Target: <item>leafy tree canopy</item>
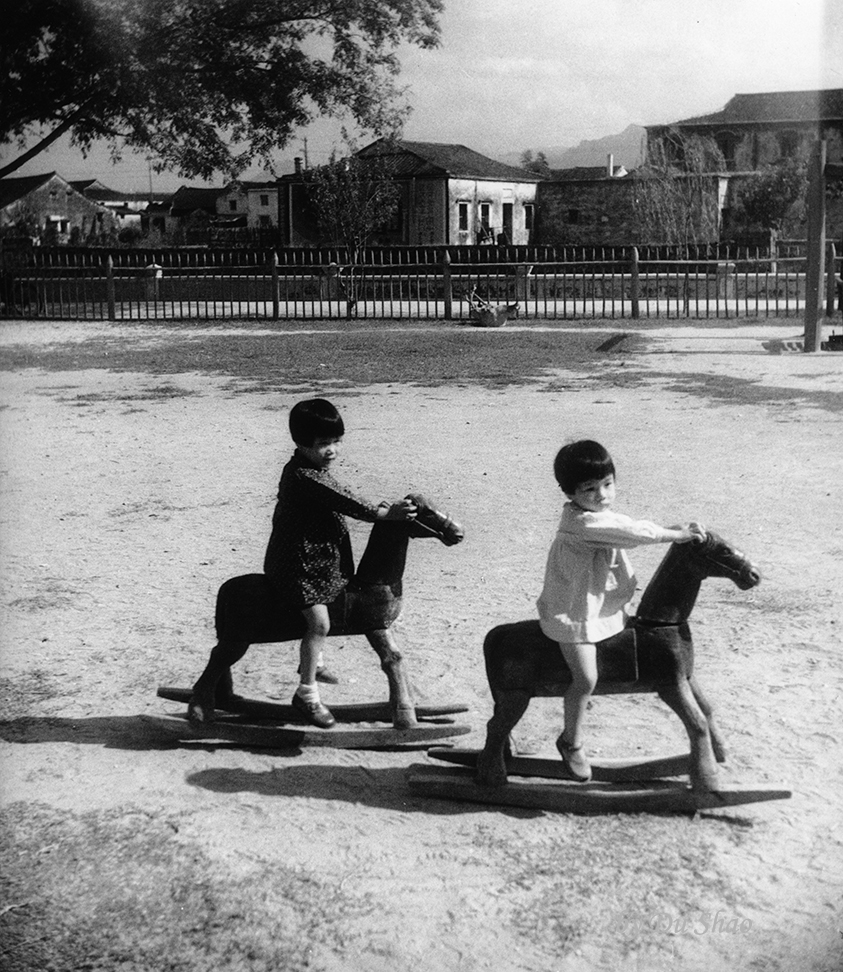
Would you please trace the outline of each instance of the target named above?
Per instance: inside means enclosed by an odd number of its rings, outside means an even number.
[[[528,149],[522,153],[520,160],[520,167],[531,172],[544,176],[550,176],[550,168],[545,153],[539,150],[534,158],[532,150]]]
[[[804,209],[808,182],[806,162],[794,159],[787,159],[769,167],[750,181],[740,194],[738,211],[748,225],[757,225],[764,229],[781,230],[786,219],[797,204]]]
[[[13,171],[68,131],[83,151],[99,138],[110,141],[116,158],[122,145],[149,155],[158,171],[171,167],[186,177],[209,178],[218,171],[235,178],[255,162],[270,163],[272,151],[285,147],[297,129],[319,115],[350,117],[359,127],[380,134],[397,129],[406,113],[397,84],[399,44],[409,42],[426,49],[437,45],[443,0],[12,0],[4,5],[0,60],[0,144],[23,146],[36,133],[42,141],[0,170],[0,177]]]

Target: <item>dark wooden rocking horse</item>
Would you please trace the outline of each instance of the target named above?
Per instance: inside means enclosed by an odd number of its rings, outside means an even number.
[[[727,577],[744,591],[760,583],[760,570],[739,551],[710,530],[705,539],[671,546],[643,594],[636,614],[623,632],[597,644],[598,683],[594,694],[657,693],[681,718],[690,739],[690,756],[636,762],[632,760],[607,761],[602,768],[595,763],[594,784],[569,783],[567,790],[559,784],[512,799],[495,799],[511,788],[506,786],[509,771],[526,776],[553,776],[564,779],[563,762],[517,757],[512,752],[510,735],[534,696],[562,697],[572,680],[557,644],[542,633],[537,619],[505,624],[491,630],[483,641],[486,669],[494,704],[483,750],[430,751],[435,758],[476,767],[474,786],[466,786],[466,777],[426,772],[415,766],[410,787],[424,793],[480,802],[503,802],[526,806],[542,805],[542,798],[557,800],[552,809],[588,812],[686,809],[788,797],[789,791],[763,788],[726,794],[718,784],[716,763],[725,761],[725,747],[709,703],[695,676],[693,644],[688,621],[704,578]],[[676,775],[688,771],[692,790],[665,783],[659,788],[613,792],[604,785]]]
[[[433,508],[423,495],[410,495],[417,507],[417,519],[405,522],[383,521],[374,524],[355,574],[345,591],[330,606],[331,636],[363,634],[377,654],[387,678],[389,690],[388,710],[394,729],[407,730],[418,726],[417,711],[413,702],[403,658],[389,628],[402,612],[402,581],[410,538],[436,538],[448,546],[460,543],[465,535],[461,526],[445,514]],[[188,719],[197,727],[213,725],[217,709],[269,717],[291,707],[244,699],[234,694],[231,667],[244,657],[251,644],[280,642],[300,639],[306,630],[301,612],[285,608],[273,594],[264,574],[248,574],[229,579],[221,585],[217,595],[215,621],[218,642],[212,650],[207,665],[192,689],[158,688],[161,697],[188,702]],[[464,706],[438,706],[423,714],[442,715],[466,710]],[[376,704],[332,708],[336,716],[344,708],[367,713],[384,708]],[[325,737],[336,738],[340,733],[329,730]],[[459,727],[455,734],[469,730]]]

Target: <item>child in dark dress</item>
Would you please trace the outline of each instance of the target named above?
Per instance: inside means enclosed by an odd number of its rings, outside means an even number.
[[[354,574],[351,544],[345,516],[373,523],[379,520],[409,520],[416,516],[416,508],[410,499],[375,505],[357,496],[334,478],[330,470],[338,455],[344,431],[344,423],[336,408],[323,398],[298,402],[290,412],[289,427],[296,449],[282,472],[272,524],[272,531],[264,560],[264,573],[285,603],[302,611],[307,627],[300,649],[300,683],[293,698],[293,705],[314,724],[326,728],[333,727],[335,720],[329,709],[322,703],[316,681],[330,627],[328,604],[342,592]]]

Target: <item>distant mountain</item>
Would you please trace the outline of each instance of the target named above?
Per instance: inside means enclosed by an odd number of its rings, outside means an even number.
[[[558,147],[524,146],[531,149],[534,155],[543,150],[551,169],[571,168],[577,166],[596,166],[605,164],[608,153],[614,155],[614,165],[623,165],[629,170],[641,164],[643,139],[645,135],[645,129],[641,126],[631,124],[623,132],[593,140],[584,140],[574,147]],[[501,156],[501,161],[518,166],[523,151],[511,152]]]

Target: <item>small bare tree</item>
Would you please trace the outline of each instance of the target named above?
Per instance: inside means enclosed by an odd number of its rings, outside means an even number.
[[[642,242],[685,245],[716,240],[719,234],[720,214],[718,174],[726,170],[725,159],[713,139],[696,136],[685,136],[674,129],[648,145],[647,161],[634,174],[634,206],[637,234]]]
[[[350,266],[344,279],[348,302],[348,316],[352,315],[358,299],[359,279],[355,270],[361,261],[363,248],[370,242],[374,234],[388,224],[397,211],[400,195],[399,187],[393,179],[394,165],[393,158],[385,153],[364,157],[356,155],[340,158],[333,154],[327,164],[308,171],[307,177],[310,188],[310,197],[314,205],[323,238],[346,247]]]

